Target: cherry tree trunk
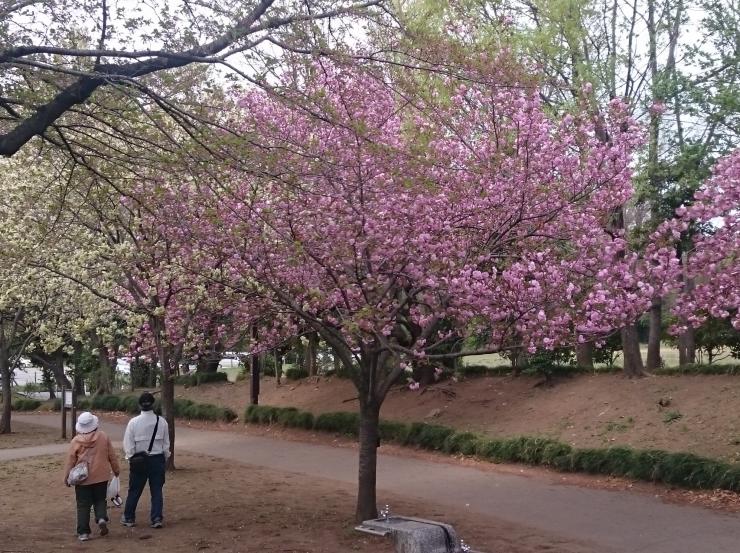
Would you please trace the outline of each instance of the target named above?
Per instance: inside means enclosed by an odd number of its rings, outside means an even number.
[[[679,360],[679,365],[682,367],[696,363],[695,329],[689,328],[680,335],[678,340]]]
[[[647,357],[646,367],[648,371],[653,371],[659,368],[661,364],[660,348],[662,332],[662,298],[656,298],[652,304],[649,313],[649,331]]]
[[[639,377],[644,376],[644,368],[640,349],[637,329],[635,324],[631,324],[621,329],[621,337],[624,363],[623,368],[624,374],[629,377]]]
[[[318,371],[318,365],[317,358],[319,341],[319,337],[317,333],[313,332],[308,335],[308,342],[305,349],[305,364],[306,370],[309,376],[316,376]]]
[[[107,347],[98,344],[98,373],[99,377],[98,382],[97,393],[102,394],[110,394],[111,392],[112,373],[110,363],[108,356],[109,352]]]
[[[369,403],[366,398],[360,400],[359,457],[358,494],[355,521],[360,522],[377,517],[376,481],[377,463],[377,449],[379,441],[379,417],[380,405],[373,401]]]
[[[175,430],[174,407],[174,376],[175,372],[172,367],[177,367],[179,359],[172,355],[171,346],[165,343],[165,322],[159,317],[152,317],[151,323],[162,373],[161,384],[161,393],[162,413],[168,425],[170,444],[170,456],[167,462],[167,470],[175,470]]]
[[[2,414],[0,418],[0,434],[9,434],[11,431],[11,409],[12,405],[11,382],[11,372],[7,353],[5,349],[0,346],[0,380],[2,387]]]
[[[576,360],[578,367],[583,369],[592,370],[594,369],[593,354],[593,342],[586,342],[584,343],[580,343],[576,345]]]

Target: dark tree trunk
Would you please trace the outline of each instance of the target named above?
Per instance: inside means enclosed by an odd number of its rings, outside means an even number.
[[[648,341],[647,362],[646,367],[649,372],[656,370],[661,366],[661,361],[660,348],[662,332],[662,298],[654,299],[649,312],[649,334]]]
[[[109,352],[107,347],[102,345],[98,339],[98,379],[97,394],[109,394],[112,392],[111,385],[112,380],[111,367],[109,357]]]
[[[576,360],[578,367],[583,369],[592,370],[594,369],[593,354],[593,349],[594,347],[592,342],[584,342],[576,345]]]
[[[61,348],[49,355],[41,351],[37,351],[29,355],[33,362],[38,364],[52,373],[54,380],[58,389],[64,388],[71,389],[71,383],[64,373],[64,353]]]
[[[49,394],[49,399],[56,399],[55,388],[55,383],[54,376],[50,369],[44,366],[42,369],[43,378],[43,382]]]
[[[219,363],[221,359],[221,354],[218,352],[208,352],[199,359],[197,365],[197,372],[206,373],[213,373],[217,372],[219,367]]]
[[[422,386],[427,386],[434,383],[434,374],[435,376],[434,366],[423,361],[413,363],[412,378]]]
[[[11,433],[11,409],[12,405],[11,382],[11,372],[7,350],[0,343],[0,381],[2,385],[2,414],[0,418],[0,434],[7,434]]]
[[[624,363],[623,370],[625,375],[629,377],[640,377],[644,376],[644,368],[639,345],[638,332],[635,324],[631,324],[621,329],[621,335]]]
[[[84,380],[82,376],[78,374],[75,369],[75,376],[73,379],[73,385],[74,391],[77,397],[84,397],[85,395],[84,384]]]
[[[282,354],[279,350],[275,350],[274,355],[274,362],[275,372],[276,386],[280,386],[283,368],[283,358]]]
[[[318,372],[318,364],[317,360],[319,341],[319,337],[317,333],[313,332],[308,335],[308,342],[305,353],[306,369],[309,376],[316,376]]]
[[[168,425],[170,444],[170,456],[167,462],[167,470],[175,470],[175,429],[174,406],[174,381],[175,369],[178,365],[180,355],[174,353],[172,346],[165,344],[164,338],[166,334],[166,329],[164,320],[160,317],[151,317],[150,324],[154,332],[155,341],[161,369],[161,392],[162,414]]]
[[[678,340],[679,358],[679,365],[682,367],[696,363],[695,329],[689,328],[680,335]]]
[[[359,454],[358,493],[356,516],[356,522],[377,518],[376,482],[377,462],[377,449],[379,442],[379,416],[380,406],[376,402],[361,398],[360,403]]]

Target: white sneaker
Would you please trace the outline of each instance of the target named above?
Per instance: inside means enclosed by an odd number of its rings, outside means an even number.
[[[77,537],[80,542],[89,541],[90,539],[90,535],[88,534],[81,534]]]

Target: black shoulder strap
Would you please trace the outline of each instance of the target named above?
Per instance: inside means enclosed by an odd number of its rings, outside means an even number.
[[[153,433],[150,442],[147,453],[151,453],[151,452],[158,428],[159,417],[157,414],[157,417]]]

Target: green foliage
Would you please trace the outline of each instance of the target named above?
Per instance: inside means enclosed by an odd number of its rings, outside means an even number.
[[[383,420],[379,420],[379,433],[381,441],[387,441],[394,442],[402,444],[407,442],[409,431],[409,425],[401,422]]]
[[[245,422],[264,424],[272,424],[276,423],[286,427],[309,429],[314,428],[314,418],[312,414],[307,412],[301,412],[297,409],[293,407],[288,407],[284,408],[278,407],[259,405],[249,405],[245,412]]]
[[[445,440],[454,433],[454,429],[439,425],[432,425],[424,423],[420,423],[416,422],[411,424],[404,444],[415,445],[425,449],[435,450],[439,450],[443,449]]]
[[[12,402],[11,409],[17,411],[35,411],[41,406],[41,402],[37,400],[25,398],[18,398]]]
[[[465,455],[471,455],[475,453],[477,442],[481,439],[480,436],[470,432],[454,432],[446,437],[442,445],[441,450],[447,453],[459,453]]]
[[[445,426],[420,423],[408,423],[380,420],[379,425],[381,440],[454,454],[473,455],[496,463],[519,463],[548,466],[563,472],[580,472],[625,477],[691,488],[712,489],[717,488],[740,492],[740,465],[734,465],[685,453],[674,453],[658,450],[636,450],[626,447],[576,449],[565,443],[542,437],[521,437],[490,439],[471,432],[459,432]],[[313,419],[310,413],[302,412],[295,408],[250,405],[245,412],[245,422],[272,424],[325,431],[357,436],[359,427],[359,414],[345,412],[325,413]]]
[[[196,386],[207,383],[220,382],[228,382],[228,375],[223,372],[205,373],[207,372],[195,372],[193,373],[179,376],[175,378],[175,384],[190,387]]]
[[[308,376],[308,373],[303,367],[293,366],[283,371],[284,376],[289,380],[297,380],[309,377]]]
[[[219,421],[230,422],[238,418],[237,414],[231,409],[210,404],[196,403],[187,399],[174,399],[174,416],[192,420]],[[136,415],[140,410],[137,397],[132,395],[123,396],[111,395],[98,395],[89,400],[78,400],[78,409],[83,410],[92,409],[102,411],[120,411]],[[156,399],[153,410],[161,416],[161,399]]]
[[[318,430],[333,432],[354,436],[359,436],[359,422],[360,418],[358,413],[338,412],[332,413],[325,413],[318,416],[315,421],[314,428]]]

